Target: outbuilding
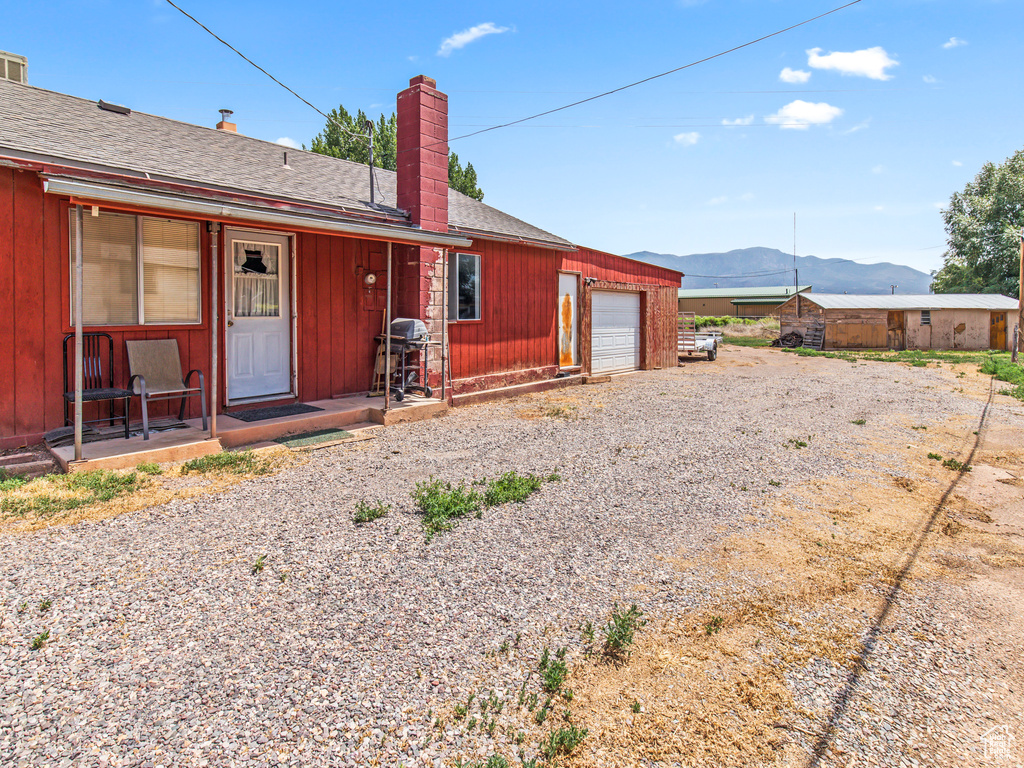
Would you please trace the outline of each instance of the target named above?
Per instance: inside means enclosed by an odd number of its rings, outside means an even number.
[[[440,390],[442,356],[448,402],[518,385],[563,384],[587,375],[676,365],[676,297],[681,273],[583,247],[448,188],[448,98],[430,77],[418,76],[397,96],[398,166],[396,173],[247,137],[224,117],[215,130],[0,79],[0,449],[29,444],[65,422],[65,338],[76,326],[73,296],[75,253],[83,253],[83,330],[111,335],[115,386],[128,385],[127,340],[175,339],[183,370],[204,369],[207,399],[217,414],[275,405],[322,402],[366,392],[372,383],[389,294],[392,316],[424,320],[432,340],[445,342],[430,359],[430,385]],[[198,404],[190,404],[187,418],[198,416]],[[134,398],[132,420],[140,415]]]
[[[812,291],[812,285],[797,286],[773,286],[753,287],[678,289],[678,312],[692,312],[698,315],[719,317],[730,316],[742,318],[758,319],[768,317],[777,317],[780,305],[798,292],[805,293]]]
[[[996,294],[853,295],[841,294],[801,294],[786,301],[780,308],[781,334],[797,332],[805,337],[824,330],[822,349],[873,348],[902,350],[907,349],[924,349],[1007,350],[1011,348],[1013,319],[1018,308],[1017,299]]]

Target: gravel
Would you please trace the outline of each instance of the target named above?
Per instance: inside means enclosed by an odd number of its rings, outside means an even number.
[[[388,428],[377,439],[311,452],[308,463],[215,495],[178,501],[113,519],[0,538],[0,763],[6,765],[155,766],[332,765],[445,765],[469,740],[453,725],[439,739],[429,739],[427,710],[442,711],[483,683],[514,692],[542,646],[578,641],[581,622],[603,624],[613,603],[638,602],[647,615],[666,615],[698,607],[713,590],[700,569],[682,570],[667,559],[696,553],[731,533],[769,520],[769,503],[788,485],[868,466],[872,457],[848,454],[862,418],[901,429],[906,416],[934,422],[962,413],[977,418],[984,404],[955,393],[941,371],[818,359],[801,361],[801,376],[779,379],[777,369],[699,364],[616,379],[610,383],[456,410],[443,419]],[[561,475],[524,503],[493,508],[426,543],[409,492],[427,477],[470,482],[510,471]],[[955,686],[959,659],[931,644],[944,674],[923,679],[923,685]],[[357,500],[392,504],[389,516],[358,527],[351,518]],[[815,668],[807,674],[840,681],[840,672]],[[29,646],[44,629],[51,633],[41,651]],[[857,723],[874,735],[889,732],[875,723]],[[262,554],[267,566],[254,576],[252,566]]]

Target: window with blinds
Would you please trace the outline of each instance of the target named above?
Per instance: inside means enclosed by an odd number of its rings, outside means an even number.
[[[83,216],[83,323],[90,326],[160,324],[188,324],[200,322],[200,285],[199,232],[197,223],[149,218],[122,214],[102,213],[98,216]],[[74,309],[74,288],[75,218],[71,210],[71,282],[72,318]]]

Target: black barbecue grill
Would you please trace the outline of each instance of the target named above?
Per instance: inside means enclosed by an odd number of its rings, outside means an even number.
[[[430,341],[425,323],[420,319],[397,318],[392,321],[390,328],[391,354],[397,357],[394,367],[390,372],[389,387],[397,402],[403,401],[406,392],[419,392],[429,399],[433,392],[427,381],[428,362]],[[386,343],[386,336],[380,335],[375,338],[381,344]],[[419,355],[418,363],[411,360],[412,355]]]

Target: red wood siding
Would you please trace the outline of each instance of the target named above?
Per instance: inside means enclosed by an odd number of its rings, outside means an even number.
[[[559,271],[579,272],[582,278],[592,278],[605,288],[638,291],[644,295],[644,367],[667,367],[676,363],[675,307],[680,278],[678,273],[659,267],[588,249],[567,253],[533,247],[477,240],[469,251],[481,254],[481,321],[451,322],[449,328],[453,379],[469,379],[507,373],[507,384],[524,379],[512,373],[534,370],[537,378],[552,374],[558,365],[556,309]],[[580,342],[585,370],[589,365],[589,288],[581,284],[580,321]],[[502,386],[501,377],[493,377],[485,386]],[[469,383],[460,388],[473,388]]]

